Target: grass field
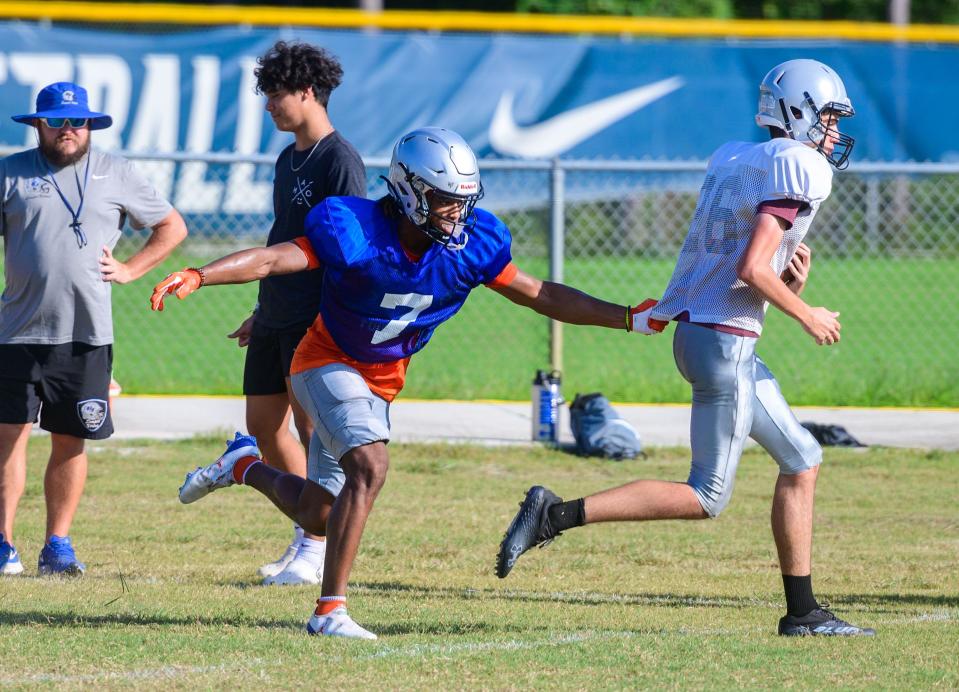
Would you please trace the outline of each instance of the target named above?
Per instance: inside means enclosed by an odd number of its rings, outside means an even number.
[[[222,689],[679,688],[816,688],[953,689],[959,686],[959,576],[959,512],[955,492],[956,453],[828,449],[818,491],[814,586],[841,616],[878,629],[874,639],[784,640],[773,634],[782,610],[781,584],[768,527],[768,506],[776,471],[766,456],[754,450],[744,456],[732,505],[718,521],[587,527],[569,532],[545,550],[526,555],[506,581],[491,575],[496,546],[526,487],[542,481],[569,498],[642,475],[667,479],[685,478],[686,451],[653,449],[648,459],[622,463],[585,460],[545,449],[392,445],[393,466],[361,548],[351,590],[351,611],[358,621],[382,636],[376,643],[307,638],[302,629],[319,590],[311,587],[262,588],[254,578],[256,568],[284,547],[289,529],[263,498],[249,488],[228,488],[192,506],[179,506],[175,492],[185,470],[217,456],[222,440],[98,443],[73,537],[90,572],[78,581],[34,577],[43,528],[42,472],[48,447],[45,438],[35,438],[30,451],[28,490],[19,510],[17,544],[28,568],[25,577],[0,579],[0,687]]]
[[[772,308],[758,351],[777,375],[788,400],[795,405],[959,406],[959,365],[953,344],[959,343],[959,298],[954,284],[955,259],[891,259],[815,261],[806,300],[841,311],[843,342],[831,348],[818,348],[799,326]],[[147,301],[152,285],[168,271],[198,262],[195,258],[177,257],[138,283],[115,287],[116,374],[127,393],[240,393],[244,352],[225,337],[247,316],[256,298],[256,285],[219,287],[201,291],[183,303],[176,301],[162,315],[149,312]],[[536,369],[549,366],[549,320],[510,303],[489,290],[478,289],[458,315],[438,329],[430,345],[411,364],[405,397],[522,400],[529,396],[529,384]],[[689,400],[688,384],[675,372],[670,337],[640,338],[612,330],[564,326],[564,390],[569,398],[577,391],[602,391],[614,401],[684,402]],[[672,270],[672,261],[604,258],[568,260],[565,281],[605,299],[631,304],[662,291]],[[520,266],[534,275],[546,276],[545,260],[516,260]]]

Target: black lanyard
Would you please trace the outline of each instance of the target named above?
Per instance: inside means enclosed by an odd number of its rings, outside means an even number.
[[[83,185],[82,188],[74,165],[74,170],[76,182],[80,200],[76,212],[61,190],[55,178],[54,174],[46,160],[41,153],[41,158],[52,182],[63,203],[71,215],[73,220],[70,225],[75,234],[78,246],[81,249],[87,245],[87,239],[81,225],[80,216],[82,211],[89,174],[89,167],[91,155],[88,151]]]

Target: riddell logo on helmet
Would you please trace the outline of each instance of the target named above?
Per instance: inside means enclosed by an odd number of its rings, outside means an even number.
[[[460,192],[474,191],[474,190],[478,189],[478,184],[474,182],[468,183],[461,183],[458,188]]]

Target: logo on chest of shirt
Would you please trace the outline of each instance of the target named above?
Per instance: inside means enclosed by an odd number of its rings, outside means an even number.
[[[25,185],[27,198],[46,197],[50,195],[52,191],[52,187],[49,182],[39,177],[34,177],[26,181]]]
[[[312,186],[313,188],[313,181],[308,179],[303,179],[297,176],[296,181],[293,186],[293,193],[291,198],[291,202],[300,205],[312,207],[312,203],[311,199],[313,195]]]

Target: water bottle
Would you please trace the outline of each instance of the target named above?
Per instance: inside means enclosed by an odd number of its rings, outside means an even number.
[[[560,390],[561,376],[559,371],[550,371],[538,370],[532,384],[531,398],[532,402],[532,440],[549,444],[557,444],[559,437],[559,407],[563,402]]]

